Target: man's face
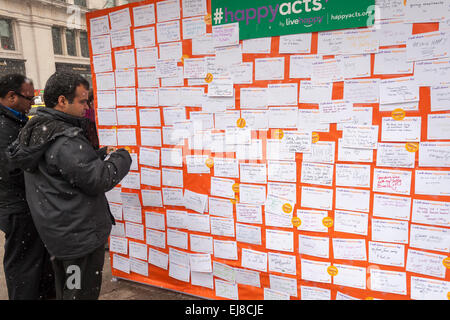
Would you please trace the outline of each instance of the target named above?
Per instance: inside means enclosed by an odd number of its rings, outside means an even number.
[[[21,95],[15,95],[15,100],[13,108],[23,114],[27,114],[30,110],[33,103],[34,93],[34,88],[33,84],[29,82],[24,82],[26,83],[23,83],[19,92],[17,92]]]
[[[78,117],[84,117],[86,113],[86,112],[89,108],[88,101],[88,90],[82,85],[80,85],[76,88],[75,97],[72,103],[69,103],[68,99],[67,101],[66,99],[66,104],[64,110],[61,110],[64,112],[71,115]]]

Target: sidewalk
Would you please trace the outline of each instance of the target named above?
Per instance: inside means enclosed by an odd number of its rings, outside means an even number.
[[[199,298],[188,295],[146,285],[120,279],[114,280],[112,278],[109,252],[105,250],[105,263],[103,271],[103,279],[100,300],[198,300]],[[0,300],[8,300],[8,296],[7,292],[3,267],[4,243],[4,234],[0,231]]]

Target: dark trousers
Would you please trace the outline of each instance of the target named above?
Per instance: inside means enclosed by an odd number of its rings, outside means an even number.
[[[62,260],[52,257],[52,263],[55,274],[56,292],[56,298],[59,300],[97,300],[99,296],[102,282],[102,273],[105,255],[105,247],[104,245],[89,254],[80,258],[74,259]]]
[[[29,211],[25,213],[15,214],[4,216],[0,216],[0,228],[5,234],[5,248],[3,263],[9,300],[40,300],[51,299],[55,297],[54,275],[50,260],[50,256],[45,247],[36,229]]]

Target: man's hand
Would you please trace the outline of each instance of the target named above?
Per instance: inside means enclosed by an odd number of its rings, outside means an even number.
[[[108,146],[106,152],[108,155],[111,153],[116,151],[117,149],[117,148],[110,146]]]

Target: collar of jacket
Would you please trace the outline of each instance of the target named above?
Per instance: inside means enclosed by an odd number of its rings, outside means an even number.
[[[0,114],[2,114],[15,121],[19,122],[23,125],[28,121],[28,117],[24,115],[17,111],[0,104]]]
[[[36,115],[38,116],[42,116],[65,122],[74,126],[81,128],[85,130],[85,129],[87,125],[86,122],[90,119],[79,117],[73,116],[64,112],[56,110],[52,108],[44,107],[42,107],[37,110]]]

